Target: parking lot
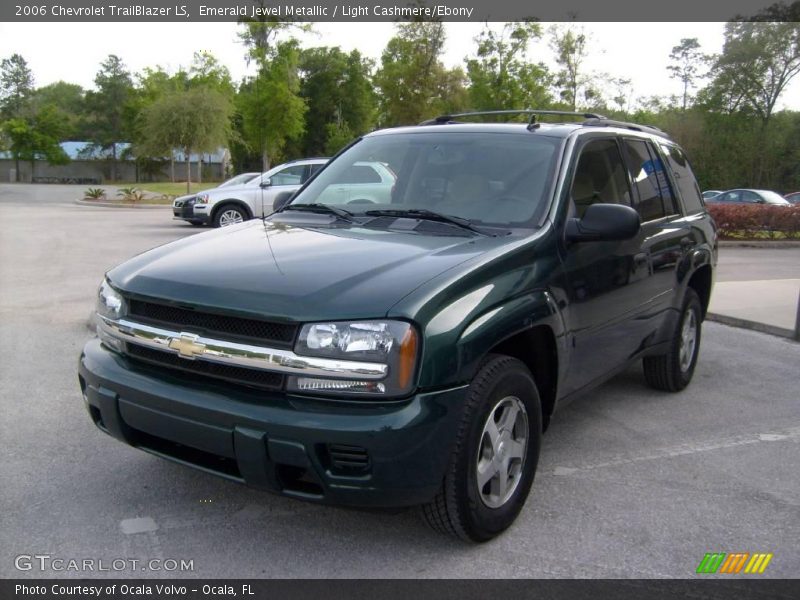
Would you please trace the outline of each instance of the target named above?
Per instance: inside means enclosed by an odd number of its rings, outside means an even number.
[[[470,546],[430,532],[411,510],[392,514],[318,506],[263,493],[164,461],[123,445],[98,431],[85,413],[76,377],[77,357],[90,334],[86,325],[103,272],[138,252],[199,231],[172,218],[168,209],[137,210],[89,208],[73,204],[82,187],[0,185],[0,379],[2,383],[0,430],[0,577],[134,576],[375,578],[691,577],[706,552],[767,552],[775,554],[763,577],[796,577],[800,570],[800,380],[800,344],[785,339],[706,322],[694,384],[677,396],[646,389],[640,367],[633,368],[558,413],[544,439],[539,469],[531,496],[518,521],[506,534],[483,546]],[[122,571],[88,572],[16,569],[15,557],[40,554],[70,560],[128,560]],[[192,561],[191,571],[139,570],[151,559]],[[798,262],[779,262],[796,279]],[[739,272],[723,255],[724,272]]]

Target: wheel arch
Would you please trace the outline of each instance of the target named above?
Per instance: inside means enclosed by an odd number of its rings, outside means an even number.
[[[480,366],[489,354],[502,355],[518,359],[529,369],[539,391],[542,408],[543,426],[547,425],[556,405],[558,386],[565,363],[561,359],[566,351],[563,320],[554,298],[548,291],[540,291],[489,310],[471,321],[462,332],[457,343],[457,367],[462,381],[472,381]]]
[[[249,219],[253,219],[253,213],[248,204],[240,199],[230,198],[218,202],[212,209],[210,216],[211,221],[213,222],[219,212],[223,207],[231,205],[244,209]]]
[[[543,427],[546,428],[556,403],[559,361],[556,339],[555,335],[551,327],[545,324],[541,324],[517,333],[499,342],[489,349],[486,354],[498,354],[512,357],[521,361],[530,371],[536,384],[540,397],[542,411]]]
[[[687,283],[687,287],[693,289],[700,298],[702,310],[702,318],[705,319],[710,300],[713,283],[713,272],[710,264],[704,264],[697,268],[688,279]]]

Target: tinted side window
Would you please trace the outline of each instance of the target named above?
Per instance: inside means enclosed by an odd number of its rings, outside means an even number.
[[[654,162],[646,143],[641,140],[625,139],[623,143],[627,156],[631,180],[638,196],[635,206],[643,222],[658,219],[665,215],[661,194],[659,190],[660,184]]]
[[[748,191],[744,191],[742,194],[742,202],[749,203],[759,203],[763,201],[760,196],[753,192]]]
[[[666,144],[660,145],[666,157],[682,199],[687,214],[701,212],[704,208],[704,203],[702,195],[690,165],[684,153],[680,148]]]
[[[577,165],[571,188],[571,199],[574,205],[577,218],[581,218],[589,205],[597,203],[610,203],[631,205],[630,194],[625,173],[625,169],[616,140],[594,140],[587,143],[582,149]]]
[[[655,176],[662,199],[665,215],[671,215],[679,213],[677,206],[677,201],[674,194],[663,162],[658,152],[654,146],[648,143],[647,145],[651,155],[652,161],[652,169]]]

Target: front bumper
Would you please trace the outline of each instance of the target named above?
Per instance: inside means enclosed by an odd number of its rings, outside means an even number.
[[[96,338],[86,345],[79,361],[79,378],[89,412],[96,426],[119,440],[158,456],[258,488],[313,501],[352,506],[396,507],[420,504],[432,499],[441,486],[462,412],[466,387],[421,394],[402,402],[378,403],[372,401],[336,402],[244,388],[235,385],[202,383],[135,363],[104,348]]]
[[[199,207],[195,207],[194,201],[185,201],[180,206],[173,204],[173,218],[185,220],[189,222],[208,225],[210,221],[206,204]]]

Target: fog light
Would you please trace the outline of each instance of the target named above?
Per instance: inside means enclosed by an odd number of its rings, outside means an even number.
[[[342,380],[300,377],[290,379],[289,388],[296,391],[313,392],[331,392],[384,394],[386,390],[384,383],[368,381]]]

